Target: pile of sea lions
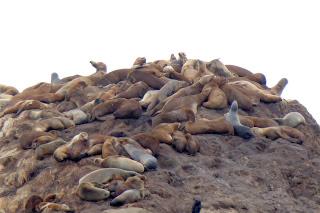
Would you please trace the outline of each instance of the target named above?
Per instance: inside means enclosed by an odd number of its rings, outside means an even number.
[[[177,58],[173,53],[168,60],[159,60],[147,63],[146,58],[140,57],[135,60],[131,68],[107,72],[107,66],[102,62],[89,61],[96,70],[92,75],[86,76],[76,75],[62,78],[56,73],[51,74],[51,83],[42,82],[27,88],[21,92],[10,86],[0,85],[0,137],[7,140],[16,139],[23,150],[34,149],[36,159],[40,161],[51,156],[58,162],[69,161],[76,163],[84,158],[90,158],[92,163],[102,168],[88,173],[79,180],[77,194],[84,201],[99,201],[111,198],[110,205],[119,206],[144,199],[150,193],[145,187],[146,178],[142,173],[159,168],[157,160],[160,143],[167,144],[178,152],[194,155],[200,151],[201,143],[192,136],[199,134],[214,134],[233,135],[248,140],[253,137],[262,137],[274,140],[281,138],[302,145],[305,135],[295,127],[305,123],[305,119],[299,112],[290,112],[282,118],[272,118],[240,115],[242,110],[251,113],[260,102],[273,103],[282,101],[281,94],[288,82],[284,77],[274,86],[269,88],[264,74],[251,72],[243,68],[232,65],[224,65],[218,58],[208,62],[196,59],[188,59],[185,53],[179,53]],[[66,130],[71,131],[80,125],[92,122],[104,122],[114,119],[139,119],[150,128],[137,132],[118,131],[108,134],[81,132],[73,135],[71,140],[62,139],[60,132]],[[70,213],[73,209],[64,204],[55,203],[50,199],[32,195],[26,203],[25,207],[27,212],[43,212],[47,209],[56,209]],[[200,117],[198,112],[201,107],[219,112],[220,116],[211,119]]]

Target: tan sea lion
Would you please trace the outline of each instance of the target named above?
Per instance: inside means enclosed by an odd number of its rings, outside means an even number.
[[[138,176],[135,176],[129,177],[125,180],[121,179],[121,177],[114,177],[112,181],[111,181],[106,185],[108,190],[110,190],[111,194],[112,197],[116,197],[118,196],[125,191],[131,189],[135,189],[140,190],[144,189],[144,185],[146,180],[146,177],[142,175]]]
[[[152,134],[148,133],[141,133],[131,136],[131,138],[139,143],[142,147],[146,149],[150,149],[152,151],[153,155],[157,156],[159,152],[160,145],[160,141],[155,137]]]
[[[19,91],[14,87],[1,84],[0,85],[0,94],[5,94],[14,96],[15,95],[19,93]]]
[[[268,138],[272,140],[275,140],[279,138],[282,138],[291,142],[294,143],[302,144],[304,141],[305,136],[304,135],[303,133],[296,129],[288,126],[277,126],[275,127],[269,127],[263,128],[253,127],[252,130],[255,135],[264,137]]]
[[[133,64],[133,68],[139,67],[145,64],[146,64],[146,58],[144,57],[139,57],[137,58],[136,58]]]
[[[191,155],[195,155],[200,150],[200,146],[198,142],[193,139],[191,134],[187,133],[185,136],[187,141],[185,148],[186,152]]]
[[[49,118],[62,116],[64,115],[55,109],[48,108],[50,109],[36,110],[31,110],[23,111],[20,115],[19,117],[34,120],[43,119],[47,119]]]
[[[233,77],[233,75],[223,63],[218,59],[215,59],[211,61],[206,63],[206,66],[207,70],[217,76],[228,77]]]
[[[46,136],[47,136],[53,140],[57,138],[57,136],[56,135],[49,132],[35,131],[27,131],[22,133],[18,140],[22,149],[29,149],[34,147],[36,146],[32,144],[35,143],[39,137]]]
[[[139,101],[140,105],[144,108],[147,108],[150,103],[154,101],[152,100],[156,100],[158,96],[157,93],[159,93],[160,90],[148,90],[150,91],[146,92],[142,99],[142,100]]]
[[[134,189],[131,189],[127,190],[112,200],[110,203],[111,206],[119,206],[123,205],[127,203],[132,203],[138,201],[142,199],[146,196],[147,193],[145,189],[141,190]]]
[[[135,69],[128,73],[128,80],[134,83],[137,82],[142,81],[148,85],[150,87],[154,89],[159,89],[163,86],[164,86],[166,82],[158,77],[150,73]]]
[[[245,77],[252,81],[254,81],[260,84],[265,86],[267,82],[266,79],[265,75],[264,75],[261,73],[256,73],[254,74],[248,70],[238,66],[232,65],[226,65],[227,68],[233,73],[240,77]]]
[[[59,103],[56,108],[59,112],[64,112],[69,111],[73,109],[76,109],[77,107],[75,103],[70,101],[63,101]]]
[[[71,141],[64,145],[60,146],[55,150],[53,154],[54,158],[58,161],[62,161],[68,159],[76,161],[80,160],[82,158],[87,156],[86,152],[88,147],[88,134],[85,132],[81,132],[81,133],[73,137]]]
[[[172,147],[177,151],[181,153],[182,152],[184,152],[187,144],[187,140],[185,134],[183,132],[179,131],[176,131],[174,132],[172,137],[173,137]]]
[[[267,127],[278,126],[278,123],[273,120],[269,118],[265,118],[253,116],[245,116],[239,115],[240,122],[244,125],[250,127],[257,127],[262,128]]]
[[[161,113],[152,118],[152,125],[153,127],[156,126],[161,123],[173,123],[177,122],[194,121],[196,118],[196,116],[193,110],[188,108],[182,108],[180,109],[164,113]]]
[[[180,123],[161,123],[153,128],[150,132],[150,134],[159,140],[160,142],[168,144],[172,144],[173,138],[172,139],[172,134],[180,127]]]
[[[190,121],[185,124],[185,130],[189,133],[193,135],[198,134],[209,134],[207,133],[226,134],[232,135],[234,134],[234,130],[231,124],[229,122],[228,123],[224,117],[220,117],[212,120],[209,120],[205,118],[198,119],[193,122]]]
[[[7,114],[15,113],[16,116],[18,116],[22,111],[34,109],[44,109],[48,108],[48,105],[40,102],[41,101],[31,100],[24,100],[26,101],[21,101],[17,102],[14,106],[10,107],[8,107],[3,111],[0,113],[0,117],[1,117]]]
[[[141,81],[137,82],[132,85],[126,90],[122,92],[115,96],[117,98],[124,98],[128,99],[135,98],[142,98],[149,88],[147,84]]]
[[[60,130],[70,128],[75,126],[75,123],[71,120],[65,117],[55,117],[51,118],[45,119],[38,121],[35,125],[34,130],[37,131],[43,131],[56,130]]]
[[[280,124],[282,126],[287,126],[295,128],[301,124],[306,124],[306,121],[304,117],[301,113],[297,112],[291,112],[287,114],[282,118],[274,118],[273,120]]]
[[[118,175],[126,179],[129,177],[139,175],[139,173],[131,171],[128,171],[116,168],[103,168],[91,172],[80,178],[79,183],[79,184],[87,182],[93,182],[98,184],[102,184],[107,183],[115,176],[113,175]]]
[[[75,210],[67,205],[65,204],[61,204],[49,202],[43,202],[39,204],[38,209],[39,207],[39,212],[45,213],[54,212],[66,212],[71,213],[75,212]]]
[[[102,160],[101,165],[102,167],[107,168],[118,168],[130,171],[134,171],[139,173],[143,173],[144,171],[144,166],[140,163],[136,161],[126,157],[118,156],[110,156]]]
[[[87,123],[89,121],[89,117],[91,116],[88,115],[80,109],[74,109],[63,113],[66,117],[72,120],[73,120],[73,121],[76,125],[81,124]]]
[[[223,109],[227,107],[228,105],[228,103],[227,98],[225,94],[220,88],[221,85],[225,84],[226,81],[224,79],[220,79],[218,83],[218,81],[219,80],[215,79],[214,80],[205,85],[204,88],[209,87],[211,88],[211,91],[208,97],[208,100],[202,104],[205,107],[211,109]]]
[[[110,195],[110,192],[106,190],[99,187],[99,184],[94,183],[90,182],[83,182],[81,183],[80,183],[77,190],[77,194],[82,200],[91,201],[98,201],[107,199]]]
[[[36,157],[38,160],[42,160],[45,156],[52,155],[57,148],[61,146],[66,144],[66,142],[62,139],[57,139],[45,144],[43,144],[37,147],[35,151]]]
[[[111,84],[107,86],[106,91],[102,92],[98,94],[97,98],[103,101],[109,100],[115,98],[117,94],[121,92],[121,87],[116,84]]]

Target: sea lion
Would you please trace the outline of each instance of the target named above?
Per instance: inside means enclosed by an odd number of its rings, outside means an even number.
[[[232,65],[225,65],[228,69],[229,70],[233,73],[240,77],[245,77],[252,81],[254,81],[260,84],[265,86],[267,82],[266,79],[265,75],[261,73],[253,73],[248,70],[238,66]]]
[[[207,70],[217,76],[228,77],[233,77],[233,75],[223,63],[218,59],[215,59],[211,61],[206,63],[206,66]]]
[[[232,125],[234,129],[234,133],[239,136],[245,139],[249,139],[254,136],[250,128],[241,124],[238,113],[238,106],[237,101],[233,101],[229,110],[229,112],[224,115],[226,120]]]
[[[83,182],[81,183],[80,183],[77,190],[77,194],[82,200],[91,201],[98,201],[107,199],[110,195],[110,192],[107,190],[103,189],[99,187],[99,184],[88,182]]]
[[[127,75],[133,70],[131,69],[119,69],[110,72],[104,75],[104,78],[100,79],[97,83],[97,85],[105,86],[109,84],[116,84],[127,79]]]
[[[129,177],[139,175],[139,173],[132,171],[128,171],[116,168],[103,168],[91,172],[80,178],[79,183],[80,184],[86,182],[93,182],[98,184],[102,184],[107,183],[112,179],[114,175],[118,175],[126,179]]]
[[[75,210],[67,205],[65,204],[61,204],[49,202],[43,202],[38,205],[39,211],[40,212],[44,213],[55,212],[66,212],[71,213],[75,212]]]
[[[5,108],[5,110],[0,113],[0,117],[1,117],[7,114],[15,113],[16,116],[18,116],[22,111],[34,109],[47,109],[48,107],[48,105],[40,102],[41,101],[33,100],[27,100],[23,101],[20,101],[15,104],[13,105],[15,106]]]
[[[301,124],[306,124],[306,121],[304,117],[301,113],[297,112],[291,112],[287,114],[282,118],[274,118],[273,120],[275,121],[282,126],[287,126],[295,128]]]
[[[127,190],[112,200],[110,203],[111,206],[119,206],[123,205],[127,203],[132,203],[140,200],[144,198],[146,194],[146,190],[128,189],[130,190]]]
[[[198,142],[193,139],[191,134],[187,133],[185,136],[187,141],[185,149],[187,153],[191,155],[195,155],[200,150],[200,146]]]
[[[191,59],[190,59],[186,61],[182,67],[181,71],[181,75],[184,78],[180,77],[181,80],[185,80],[190,83],[192,83],[196,82],[200,78],[205,75],[211,74],[210,71],[208,71],[204,62],[199,60]],[[179,78],[179,73],[174,74]]]
[[[184,152],[187,144],[187,140],[185,134],[183,132],[179,131],[175,131],[172,136],[173,138],[172,147],[177,151],[181,153],[182,152]]]
[[[146,149],[150,149],[151,150],[153,155],[157,156],[159,152],[160,145],[160,141],[155,137],[152,134],[148,133],[141,133],[131,136],[131,138],[139,143],[142,147]]]
[[[140,104],[143,108],[147,108],[150,103],[157,98],[157,93],[159,93],[159,90],[151,90],[147,91],[143,97],[139,102]]]
[[[54,72],[52,73],[51,74],[51,81],[49,82],[54,83],[59,83],[60,79],[58,73]]]
[[[275,140],[279,138],[282,138],[289,141],[293,143],[301,144],[305,141],[304,140],[305,137],[303,133],[296,129],[288,126],[278,126],[274,127],[270,127],[262,128],[254,127],[253,126],[252,131],[256,136],[260,136],[268,138],[272,140]]]
[[[38,110],[30,110],[24,111],[20,114],[19,118],[29,119],[33,120],[46,119],[50,118],[55,117],[63,116],[64,115],[55,109],[48,108],[50,109]]]
[[[89,115],[88,115],[80,109],[74,109],[63,113],[66,117],[72,120],[73,120],[73,121],[76,125],[81,124],[87,123],[89,120]]]
[[[25,213],[31,213],[36,212],[36,210],[38,206],[42,201],[43,203],[43,198],[37,195],[31,195],[26,202],[24,206]]]
[[[150,87],[154,89],[159,89],[163,87],[161,86],[164,86],[166,82],[158,77],[150,73],[142,71],[138,69],[135,69],[130,72],[129,72],[127,77],[129,81],[133,82],[133,83],[137,82],[142,81],[148,85]]]
[[[36,157],[38,160],[42,160],[45,156],[52,155],[57,148],[61,146],[66,144],[66,142],[62,139],[58,138],[60,139],[57,139],[45,144],[43,144],[37,147],[35,151]]]
[[[102,158],[106,158],[110,156],[119,155],[123,155],[125,152],[119,141],[119,139],[115,137],[110,136],[108,137],[107,137],[103,144],[102,149]]]
[[[105,63],[101,62],[90,61],[90,63],[95,69],[96,67],[96,72],[101,72],[99,71],[103,72],[107,72],[107,67]]]
[[[60,162],[61,161],[68,159],[76,161],[80,160],[82,158],[87,156],[86,150],[88,147],[88,135],[86,132],[82,132],[77,135],[73,137],[71,141],[64,145],[60,146],[54,151],[53,155],[56,160]]]
[[[154,127],[150,132],[150,134],[159,140],[160,142],[165,143],[171,145],[173,140],[172,135],[180,126],[180,123],[176,123],[178,122],[174,123],[162,123]]]
[[[152,118],[152,125],[153,127],[156,126],[161,123],[169,123],[180,122],[191,121],[195,121],[196,117],[196,116],[193,110],[191,109],[186,108],[182,108],[180,109],[164,113],[161,113]]]
[[[145,180],[146,180],[145,176],[131,176],[133,177],[128,177],[125,181],[119,177],[114,177],[113,180],[106,184],[106,187],[109,191],[110,189],[111,195],[112,197],[116,197],[118,196],[125,191],[131,189],[143,190],[144,188]]]
[[[157,169],[158,166],[157,159],[149,153],[145,151],[141,146],[141,148],[129,143],[128,144],[124,144],[122,145],[123,147],[132,159],[137,161],[141,163],[147,171],[148,170],[153,170]]]
[[[225,94],[220,88],[221,85],[225,84],[226,81],[223,79],[217,80],[217,78],[215,79],[204,86],[204,90],[206,87],[210,87],[211,89],[211,91],[208,97],[208,100],[202,104],[205,107],[211,109],[223,109],[227,107],[228,103],[227,98]]]
[[[126,90],[122,92],[115,96],[117,98],[124,98],[128,99],[135,98],[142,98],[149,88],[147,84],[141,81],[137,82],[132,85]]]
[[[233,126],[223,117],[222,117],[211,120],[204,118],[202,118],[195,120],[195,122],[190,121],[186,123],[184,129],[185,127],[186,132],[187,132],[193,135],[198,134],[208,134],[212,133],[221,134],[225,134],[234,135],[234,131]]]
[[[262,128],[274,126],[278,126],[278,123],[273,120],[269,118],[265,118],[252,116],[245,116],[239,115],[240,123],[251,128],[252,127],[257,127]]]
[[[137,58],[136,58],[133,64],[133,68],[139,67],[145,64],[146,64],[146,58],[144,57],[139,57]]]
[[[142,113],[142,109],[138,101],[133,99],[118,98],[116,99],[108,100],[95,106],[92,110],[92,119],[97,118],[95,119],[101,120],[105,120],[104,115],[108,114],[113,113],[114,117],[117,118],[139,118]]]
[[[34,130],[37,131],[42,131],[57,130],[67,129],[68,128],[75,127],[75,123],[71,120],[65,117],[55,117],[51,118],[45,119],[38,121],[35,125]]]
[[[0,94],[5,94],[14,96],[20,92],[14,87],[1,84],[0,85]]]
[[[188,83],[184,81],[173,80],[169,80],[159,91],[156,95],[156,96],[148,106],[147,111],[148,112],[154,108],[157,104],[161,102],[166,98],[170,96],[180,89],[184,87],[188,86]]]
[[[86,113],[91,113],[93,108],[97,105],[104,102],[102,101],[104,100],[102,100],[98,98],[96,99],[91,101],[87,103],[79,108],[80,110]]]
[[[58,111],[62,113],[63,112],[69,111],[73,109],[76,109],[77,107],[75,103],[70,101],[63,101],[59,103],[56,108]]]
[[[199,106],[203,103],[210,93],[211,92],[211,88],[204,88],[201,92],[201,93],[194,95],[179,97],[181,98],[171,99],[171,100],[166,102],[162,108],[158,113],[170,112],[171,111],[177,110],[183,108],[187,108],[191,109],[196,115]]]
[[[115,98],[117,94],[121,92],[121,89],[119,85],[115,84],[109,84],[105,89],[107,90],[103,92],[100,92],[97,96],[97,98],[103,101],[109,100]]]
[[[143,173],[144,171],[144,166],[140,163],[136,161],[126,157],[118,156],[110,156],[102,160],[101,165],[102,167],[107,168],[118,168],[130,171],[134,171],[139,173]]]
[[[18,140],[22,149],[29,149],[35,147],[35,145],[33,145],[37,140],[40,137],[46,136],[50,138],[53,140],[57,138],[57,136],[56,135],[49,132],[35,131],[27,131],[22,133]]]

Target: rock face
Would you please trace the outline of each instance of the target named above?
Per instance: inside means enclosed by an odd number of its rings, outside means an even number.
[[[303,106],[297,101],[282,101],[275,103],[260,103],[251,112],[240,110],[239,114],[273,118],[281,117],[290,112],[300,112],[306,120],[306,124],[297,127],[306,137],[303,145],[295,144],[283,139],[272,140],[254,137],[249,140],[245,140],[237,136],[213,134],[204,134],[192,136],[194,140],[200,144],[200,152],[193,156],[183,153],[178,153],[169,144],[161,143],[157,157],[158,163],[158,169],[144,172],[146,177],[145,188],[149,190],[149,195],[135,203],[127,204],[120,208],[137,207],[145,209],[140,211],[172,213],[191,212],[195,196],[200,198],[202,206],[201,212],[230,212],[320,212],[320,129],[317,123]],[[56,202],[66,204],[77,212],[100,212],[115,208],[110,206],[110,199],[96,202],[88,202],[80,199],[77,195],[78,180],[91,171],[101,168],[93,162],[94,156],[83,158],[78,161],[67,160],[59,163],[51,156],[38,161],[34,149],[22,150],[18,141],[22,138],[9,135],[0,137],[0,212],[25,212],[25,203],[30,195],[39,195],[44,197],[51,193],[56,194]],[[144,115],[137,118],[125,118],[121,119],[107,118],[103,121],[94,121],[55,131],[57,135],[67,142],[81,132],[86,132],[90,135],[96,133],[107,135],[123,132],[128,136],[143,132],[150,132],[152,127]],[[197,117],[212,119],[228,112],[228,108],[217,110],[211,110],[201,106],[198,110]],[[3,116],[1,123],[3,128]]]

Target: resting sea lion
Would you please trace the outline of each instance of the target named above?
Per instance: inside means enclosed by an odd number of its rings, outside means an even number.
[[[112,200],[110,203],[111,206],[119,206],[123,205],[127,203],[132,203],[140,200],[144,198],[146,194],[146,190],[128,189],[130,190],[127,190]]]
[[[22,149],[29,149],[35,147],[34,145],[33,145],[39,137],[46,136],[52,139],[53,140],[57,138],[58,137],[54,134],[48,132],[36,131],[25,131],[27,132],[23,132],[19,138],[19,142]]]
[[[136,58],[133,64],[133,68],[139,67],[145,64],[146,64],[146,58],[144,57],[139,57],[137,58]]]
[[[305,137],[303,133],[296,129],[291,127],[285,126],[275,126],[277,127],[273,127],[261,128],[253,127],[252,130],[257,136],[260,136],[268,138],[272,140],[275,140],[279,138],[282,138],[291,142],[294,143],[302,144],[304,140]]]
[[[212,73],[217,76],[228,77],[233,77],[233,75],[223,63],[218,59],[215,59],[211,61],[206,63],[206,68]]]
[[[256,127],[263,128],[267,127],[278,126],[278,123],[273,120],[269,118],[265,118],[252,116],[245,116],[239,115],[240,123],[251,128],[252,127]]]
[[[187,144],[187,140],[184,133],[180,131],[175,131],[173,134],[173,139],[172,146],[176,151],[180,152],[184,152]]]
[[[20,92],[14,87],[1,84],[0,85],[0,94],[5,94],[14,96]]]
[[[7,114],[15,113],[16,116],[18,116],[21,112],[25,110],[38,109],[47,109],[48,107],[48,105],[40,102],[41,101],[33,100],[24,100],[26,101],[21,101],[17,102],[14,106],[10,107],[7,107],[4,111],[0,113],[0,117],[1,117]]]
[[[61,204],[49,202],[43,202],[39,204],[39,212],[45,213],[56,212],[65,212],[72,213],[76,211],[74,209],[69,207],[69,206],[65,204]]]
[[[139,143],[142,147],[146,149],[150,149],[151,150],[153,155],[157,156],[159,152],[160,145],[160,141],[155,137],[152,134],[148,133],[140,133],[133,136],[131,136],[131,138]]]
[[[81,124],[87,123],[89,119],[89,115],[88,115],[85,113],[80,109],[74,109],[63,113],[66,117],[72,120],[73,120],[73,121],[76,125]]]
[[[129,80],[134,83],[137,82],[142,81],[148,85],[150,87],[154,89],[159,89],[163,86],[165,85],[165,81],[150,73],[149,73],[139,70],[138,70],[135,69],[130,72],[129,71],[128,78]]]
[[[206,134],[211,133],[224,134],[234,135],[234,131],[233,126],[223,117],[218,118],[213,120],[209,120],[205,118],[198,119],[193,122],[190,121],[185,124],[185,130],[189,133],[193,135],[198,134]]]
[[[63,140],[61,139],[57,139],[45,144],[43,144],[37,147],[35,151],[36,157],[38,160],[42,160],[45,156],[52,155],[57,148],[61,146],[66,144],[67,143]]]
[[[177,122],[194,121],[196,117],[196,116],[193,110],[191,109],[186,108],[182,108],[180,109],[164,113],[161,113],[152,118],[152,125],[153,127],[156,126],[161,123],[172,123]]]
[[[57,130],[68,129],[66,128],[74,127],[75,125],[75,123],[71,120],[65,117],[54,117],[52,118],[45,119],[38,121],[35,125],[34,130],[37,131],[42,131]]]
[[[107,199],[110,195],[110,192],[106,190],[99,187],[97,187],[97,185],[99,186],[99,184],[88,182],[83,182],[79,184],[77,191],[78,196],[83,200],[90,201],[98,201]]]
[[[87,156],[86,150],[88,147],[88,142],[87,144],[88,138],[88,134],[85,132],[81,132],[81,133],[73,137],[71,141],[66,144],[63,145],[58,147],[54,152],[53,154],[54,158],[58,161],[62,161],[68,159],[77,161],[81,159],[82,158]]]
[[[115,177],[113,180],[106,185],[108,190],[110,190],[111,194],[112,197],[116,197],[123,193],[125,191],[131,189],[143,190],[144,188],[145,180],[146,180],[145,176],[131,176],[133,177],[128,177],[125,181],[119,178],[120,177]]]
[[[266,79],[265,75],[264,75],[261,73],[256,73],[254,74],[248,70],[238,66],[232,65],[226,65],[227,68],[233,73],[240,77],[245,77],[252,81],[254,81],[260,84],[265,86],[267,82]]]
[[[150,91],[146,92],[142,99],[142,100],[139,101],[140,105],[144,108],[147,108],[150,103],[154,101],[152,100],[156,100],[157,97],[157,93],[159,93],[159,90],[148,90]]]
[[[121,176],[126,179],[129,177],[139,175],[139,173],[131,171],[128,171],[116,168],[103,168],[91,172],[82,177],[79,181],[79,184],[87,182],[92,182],[100,184],[103,184],[108,182],[112,179],[114,175],[117,175]]]
[[[116,156],[109,156],[101,161],[101,166],[105,168],[118,168],[130,171],[134,171],[139,173],[143,173],[144,171],[144,166],[140,163],[136,161],[126,157]]]
[[[176,123],[178,122],[174,123],[163,123],[156,126],[150,131],[150,134],[159,140],[160,142],[168,144],[172,144],[173,138],[172,139],[172,134],[180,127],[180,123]]]
[[[211,89],[211,91],[208,97],[208,100],[202,104],[205,107],[211,109],[223,109],[227,107],[228,101],[227,103],[227,98],[225,94],[220,88],[221,85],[225,84],[226,81],[223,79],[218,80],[217,78],[215,79],[204,86],[204,90],[206,87],[210,87]]]
[[[138,82],[132,85],[126,90],[122,92],[117,95],[116,94],[116,98],[124,98],[128,99],[135,98],[142,98],[149,88],[147,84],[141,81]]]
[[[283,126],[287,126],[295,128],[301,124],[306,124],[305,118],[304,117],[301,113],[297,112],[291,112],[287,114],[282,118],[274,118],[274,120],[278,123]]]

